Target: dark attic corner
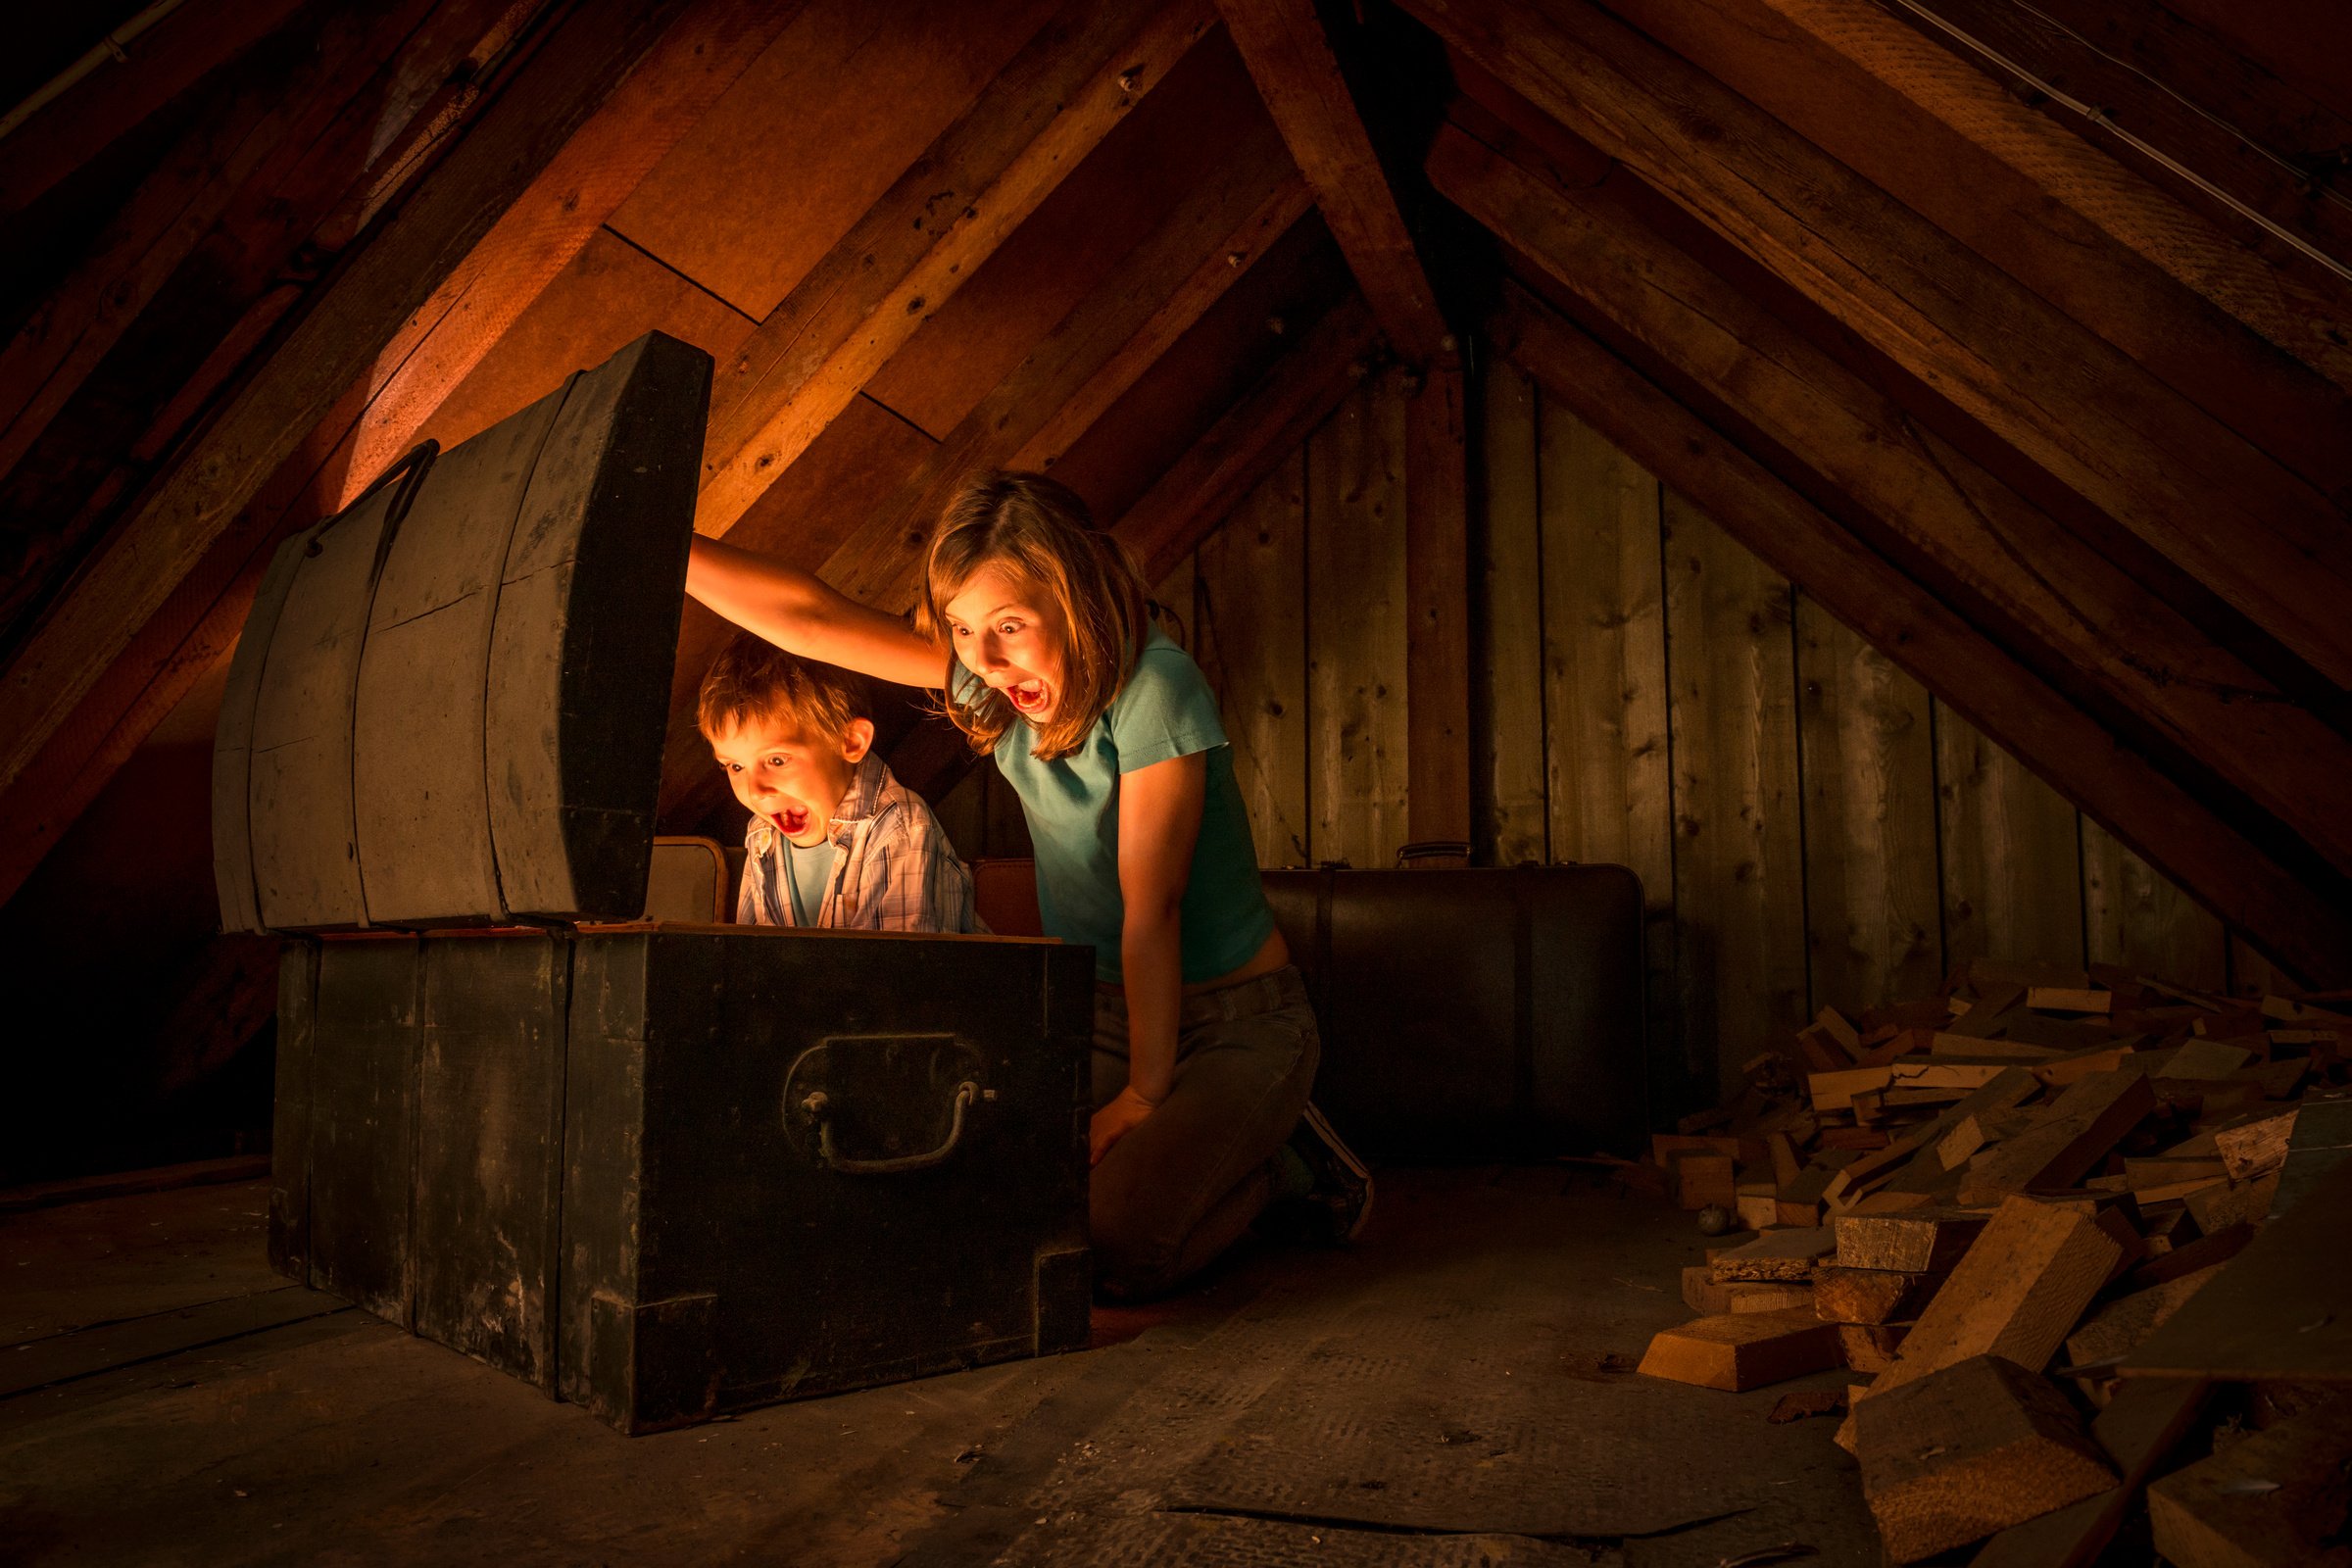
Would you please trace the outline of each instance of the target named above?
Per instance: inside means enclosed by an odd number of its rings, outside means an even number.
[[[0,92],[0,936],[13,1013],[0,1162],[0,1559],[13,1563],[785,1561],[825,1565],[2352,1565],[2352,21],[2323,0],[121,0],[11,17]]]

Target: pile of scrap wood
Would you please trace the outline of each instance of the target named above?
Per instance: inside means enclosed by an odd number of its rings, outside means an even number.
[[[1735,1392],[1844,1365],[1857,1375],[1842,1396],[1790,1396],[1777,1417],[1847,1409],[1838,1440],[1854,1454],[1890,1560],[2049,1565],[2093,1562],[2124,1529],[2177,1565],[2352,1562],[2352,1001],[2342,997],[2227,999],[2102,969],[2081,974],[1977,961],[1934,999],[1849,1019],[1827,1010],[1783,1053],[1758,1059],[1740,1102],[1656,1138],[1652,1155],[1684,1208],[1728,1210],[1749,1231],[1685,1273],[1684,1296],[1700,1318],[1654,1338],[1642,1372]]]

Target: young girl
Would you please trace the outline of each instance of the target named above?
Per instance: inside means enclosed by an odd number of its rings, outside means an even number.
[[[1090,1209],[1099,1282],[1107,1294],[1132,1298],[1162,1293],[1223,1251],[1273,1198],[1301,1199],[1337,1238],[1352,1237],[1370,1208],[1370,1176],[1306,1102],[1320,1045],[1301,981],[1268,908],[1216,702],[1195,661],[1151,625],[1141,580],[1125,549],[1094,526],[1075,492],[1039,474],[995,473],[970,482],[939,521],[928,547],[917,626],[846,598],[809,574],[698,536],[689,566],[688,593],[721,615],[794,653],[904,684],[943,689],[946,711],[1017,791],[1033,837],[1040,914],[1047,933],[1097,949]]]

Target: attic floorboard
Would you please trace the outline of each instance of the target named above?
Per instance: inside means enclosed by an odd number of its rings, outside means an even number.
[[[1250,1247],[1200,1289],[1152,1310],[1098,1312],[1092,1350],[768,1409],[686,1431],[630,1441],[505,1377],[347,1308],[0,1399],[0,1531],[18,1561],[781,1561],[862,1564],[1272,1562],[1709,1564],[1768,1545],[1803,1541],[1827,1563],[1876,1563],[1879,1551],[1850,1468],[1822,1421],[1771,1428],[1764,1417],[1787,1387],[1735,1396],[1605,1370],[1603,1356],[1637,1357],[1651,1332],[1687,1316],[1673,1285],[1702,1245],[1680,1216],[1536,1169],[1392,1173],[1366,1238],[1344,1254]],[[11,1339],[103,1317],[171,1310],[210,1292],[297,1295],[261,1269],[263,1190],[261,1185],[133,1197],[0,1219],[0,1255],[10,1259]]]

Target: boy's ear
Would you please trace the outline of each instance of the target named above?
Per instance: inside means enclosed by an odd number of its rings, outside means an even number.
[[[871,720],[863,717],[851,720],[843,734],[843,754],[846,760],[852,763],[860,762],[871,749],[875,733],[875,726]]]

